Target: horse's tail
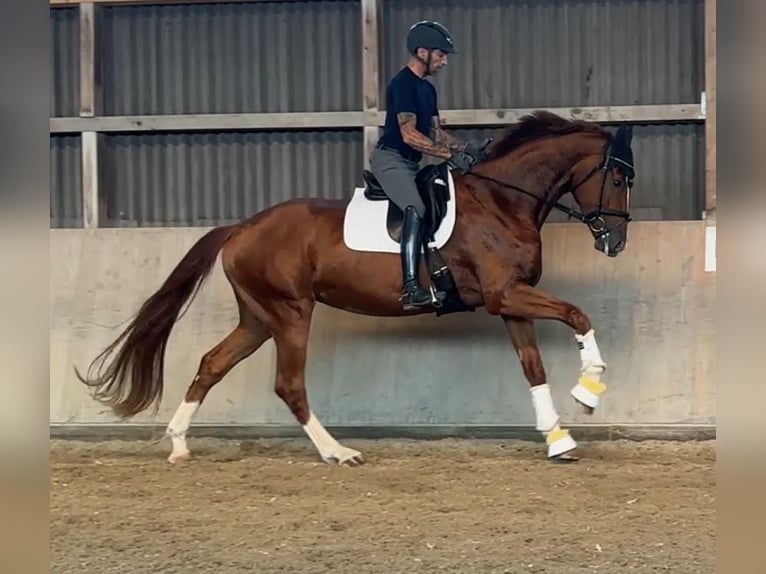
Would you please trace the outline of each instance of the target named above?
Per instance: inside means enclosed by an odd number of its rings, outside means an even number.
[[[124,344],[104,371],[94,378],[83,378],[75,366],[75,372],[78,379],[93,389],[93,398],[112,408],[115,414],[123,418],[132,416],[159,402],[162,396],[163,384],[164,354],[169,336],[182,308],[187,301],[191,304],[216,261],[219,252],[235,230],[232,226],[215,228],[200,238],[182,259],[157,291],[146,300],[125,330],[91,362],[88,373],[98,364],[100,371],[109,356],[123,340]]]

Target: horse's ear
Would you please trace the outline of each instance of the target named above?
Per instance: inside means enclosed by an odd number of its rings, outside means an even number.
[[[620,148],[623,144],[625,139],[626,125],[622,123],[618,128],[614,136],[614,143],[615,147]]]
[[[626,147],[630,147],[631,146],[633,131],[633,126],[629,124],[624,126],[625,130],[624,137],[624,143]]]
[[[616,149],[621,150],[625,149],[629,149],[631,145],[633,129],[632,125],[626,124],[621,124],[614,136],[614,145]]]

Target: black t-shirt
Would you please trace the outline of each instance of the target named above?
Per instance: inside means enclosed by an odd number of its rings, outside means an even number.
[[[409,67],[405,66],[388,83],[386,91],[386,117],[383,133],[379,141],[380,145],[396,149],[406,158],[416,162],[420,161],[422,153],[414,149],[403,142],[399,125],[397,119],[397,114],[401,112],[410,112],[416,114],[417,129],[426,136],[430,135],[432,117],[438,115],[437,95],[435,87],[428,81],[416,75]]]

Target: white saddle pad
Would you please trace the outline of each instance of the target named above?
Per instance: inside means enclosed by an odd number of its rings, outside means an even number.
[[[351,250],[371,252],[400,253],[400,245],[389,236],[386,223],[389,201],[381,200],[371,201],[364,197],[364,187],[357,187],[346,209],[344,220],[344,242]],[[450,198],[447,204],[447,211],[434,238],[436,247],[441,248],[447,243],[454,229],[456,216],[456,204],[453,177],[448,171],[448,186],[450,194]]]

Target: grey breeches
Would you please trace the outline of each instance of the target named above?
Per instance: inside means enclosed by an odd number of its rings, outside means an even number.
[[[408,205],[414,206],[421,219],[425,214],[425,207],[420,197],[415,181],[415,177],[420,167],[419,163],[408,160],[404,158],[396,152],[384,149],[375,148],[370,157],[370,170],[382,186],[387,196],[399,207],[404,211]]]

